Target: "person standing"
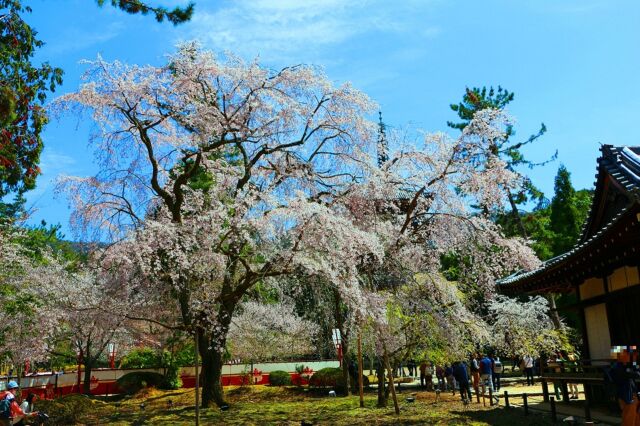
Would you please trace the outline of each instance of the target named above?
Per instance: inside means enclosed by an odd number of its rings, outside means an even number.
[[[447,364],[445,370],[445,375],[447,383],[447,390],[450,390],[452,393],[452,395],[455,395],[455,391],[456,385],[454,376],[454,372],[453,365],[451,365]]]
[[[568,361],[567,364],[569,367],[571,372],[574,373],[578,372],[578,365],[579,367],[577,355],[572,353],[567,356]],[[569,389],[569,393],[571,394],[570,399],[579,399],[579,394],[578,385],[574,382],[568,383]]]
[[[433,391],[433,364],[429,361],[425,370],[425,376],[426,386],[428,391]]]
[[[534,360],[532,356],[528,354],[523,357],[523,364],[524,370],[526,377],[526,382],[528,386],[532,386],[534,382],[533,375]]]
[[[499,357],[495,356],[493,360],[493,375],[492,373],[493,380],[493,384],[495,391],[495,392],[499,392],[501,387],[501,377],[504,368],[501,361]]]
[[[470,361],[470,369],[472,377],[472,382],[474,390],[476,394],[477,402],[480,402],[479,384],[480,378],[480,371],[478,359],[478,354],[473,354]]]
[[[418,375],[417,372],[417,364],[415,360],[413,359],[412,359],[408,362],[409,376],[411,377],[415,377]]]
[[[426,378],[427,362],[423,360],[420,364],[419,368],[420,374],[420,382],[421,388],[425,389],[426,383]]]
[[[459,390],[462,400],[465,404],[471,401],[472,397],[467,369],[467,366],[465,362],[454,362],[453,373],[455,379],[458,384]]]
[[[486,391],[486,386],[489,386],[490,391],[493,393],[494,389],[493,390],[492,369],[492,360],[485,354],[480,361],[480,378],[483,396]]]
[[[638,407],[637,388],[634,379],[638,379],[638,373],[626,367],[622,361],[624,356],[618,353],[618,360],[610,372],[611,377],[616,388],[616,397],[622,413],[622,426],[636,426],[640,425],[640,417],[638,414]]]

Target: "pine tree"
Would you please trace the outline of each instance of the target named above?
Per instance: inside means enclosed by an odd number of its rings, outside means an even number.
[[[111,5],[131,14],[141,14],[146,15],[152,13],[158,22],[163,22],[165,19],[176,25],[183,23],[191,19],[195,6],[193,2],[183,7],[177,6],[170,10],[161,6],[152,6],[147,3],[149,2],[138,0],[110,0]],[[102,6],[105,2],[105,0],[96,0],[99,6]]]
[[[492,86],[488,89],[484,87],[480,88],[475,87],[471,89],[467,87],[461,103],[451,104],[450,107],[462,121],[456,123],[450,121],[446,124],[452,128],[462,131],[469,123],[477,112],[487,108],[504,109],[514,98],[514,93],[499,86],[496,91]],[[521,142],[513,142],[509,139],[516,134],[511,125],[507,126],[504,133],[504,138],[496,142],[492,152],[506,161],[508,170],[514,170],[519,166],[526,166],[530,168],[543,165],[557,158],[557,152],[546,161],[539,163],[535,163],[526,159],[521,151],[522,147],[534,142],[546,132],[546,127],[543,122],[538,132]],[[529,201],[535,201],[541,208],[545,201],[544,194],[532,184],[528,177],[524,176],[525,182],[522,190],[516,193],[507,190],[506,194],[512,211],[507,220],[513,222],[518,230],[518,234],[523,237],[528,237],[526,228],[520,213],[519,206]]]

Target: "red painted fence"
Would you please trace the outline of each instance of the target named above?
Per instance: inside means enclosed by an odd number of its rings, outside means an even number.
[[[287,371],[291,376],[293,384],[307,384],[308,374],[303,377],[295,371],[297,366],[302,365],[313,372],[326,367],[339,367],[338,360],[329,360],[325,361],[303,361],[287,363],[233,364],[223,365],[222,386],[249,384],[269,384],[269,372],[279,370]],[[42,398],[49,399],[69,394],[82,393],[83,385],[77,386],[78,371],[68,371],[70,372],[53,373],[49,372],[30,375],[20,379],[20,386],[23,393],[32,392]],[[93,395],[102,395],[124,393],[118,388],[117,379],[128,373],[148,371],[163,374],[163,369],[94,369],[92,373],[90,389]],[[195,386],[195,371],[193,367],[184,367],[181,371],[181,377],[184,388],[191,388]],[[8,381],[16,378],[0,377],[0,390],[4,390]]]

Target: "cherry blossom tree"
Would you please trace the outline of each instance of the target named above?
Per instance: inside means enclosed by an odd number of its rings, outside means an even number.
[[[510,356],[519,357],[526,355],[538,356],[543,353],[553,353],[562,346],[561,332],[555,328],[553,323],[548,314],[549,306],[547,300],[543,296],[529,297],[525,302],[520,302],[512,298],[498,295],[488,304],[489,312],[488,321],[491,325],[494,345],[499,351]]]
[[[56,319],[55,339],[70,341],[76,350],[84,366],[83,393],[90,394],[90,382],[93,369],[106,350],[109,343],[117,343],[121,351],[133,343],[126,329],[126,314],[136,308],[137,303],[128,291],[127,283],[119,280],[119,276],[111,272],[85,266],[81,271],[67,271],[62,264],[56,267],[47,266],[42,272],[40,284],[35,291],[39,299],[46,301],[46,309],[38,314]]]
[[[231,56],[223,60],[190,44],[183,45],[165,67],[139,67],[101,61],[92,63],[85,83],[78,92],[62,97],[57,107],[88,109],[99,128],[94,138],[102,172],[91,178],[69,177],[62,182],[76,210],[72,221],[81,232],[97,228],[112,238],[128,237],[114,249],[139,270],[141,286],[174,299],[184,326],[197,335],[203,366],[203,405],[224,403],[220,379],[223,351],[234,312],[248,290],[265,278],[290,274],[301,269],[324,277],[352,301],[359,297],[357,261],[367,252],[372,260],[382,253],[376,236],[354,226],[340,209],[332,208],[360,175],[363,153],[373,133],[373,126],[362,117],[373,106],[368,98],[348,85],[336,87],[315,67],[295,66],[274,72]]]
[[[240,313],[236,315],[232,321],[229,332],[229,345],[232,356],[251,361],[282,359],[306,355],[315,351],[313,342],[319,326],[294,314],[294,308],[291,304],[282,302],[267,304],[250,301],[243,303],[239,307]]]
[[[486,215],[477,212],[472,205],[483,205],[489,211],[502,209],[506,200],[504,187],[516,187],[522,183],[517,175],[509,171],[492,150],[493,142],[503,136],[502,131],[509,118],[500,110],[487,110],[479,112],[457,139],[441,133],[427,134],[420,144],[397,144],[395,152],[385,151],[377,168],[369,162],[368,179],[356,184],[344,201],[345,207],[353,216],[354,224],[374,234],[383,245],[383,262],[361,262],[359,269],[363,286],[386,302],[374,304],[387,307],[387,313],[370,316],[379,339],[377,349],[391,375],[389,360],[396,355],[400,357],[425,346],[440,344],[438,337],[442,335],[453,355],[489,339],[477,308],[463,291],[464,286],[443,280],[440,274],[442,256],[455,252],[465,278],[471,276],[485,298],[495,295],[495,279],[507,272],[536,266],[538,261],[525,240],[506,239]],[[431,342],[422,338],[420,329],[427,329],[434,338]],[[386,405],[386,398],[380,398],[379,403]]]
[[[16,368],[20,376],[27,361],[32,362],[45,361],[49,356],[49,350],[55,330],[55,318],[43,314],[44,301],[39,298],[33,293],[42,278],[41,272],[44,265],[55,263],[56,259],[46,250],[38,254],[20,242],[25,238],[25,233],[18,229],[3,226],[0,230],[0,307],[3,319],[1,330],[0,349]]]

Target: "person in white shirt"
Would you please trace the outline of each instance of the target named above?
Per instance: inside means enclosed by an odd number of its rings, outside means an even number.
[[[20,409],[23,411],[26,416],[28,416],[34,412],[34,407],[33,403],[36,397],[35,393],[29,393],[27,397],[24,399],[20,405]],[[25,417],[15,418],[14,421],[13,426],[22,426],[25,424],[23,418]]]
[[[528,354],[523,357],[524,373],[525,371],[527,385],[529,386],[533,385],[534,382],[533,375],[534,359]]]

